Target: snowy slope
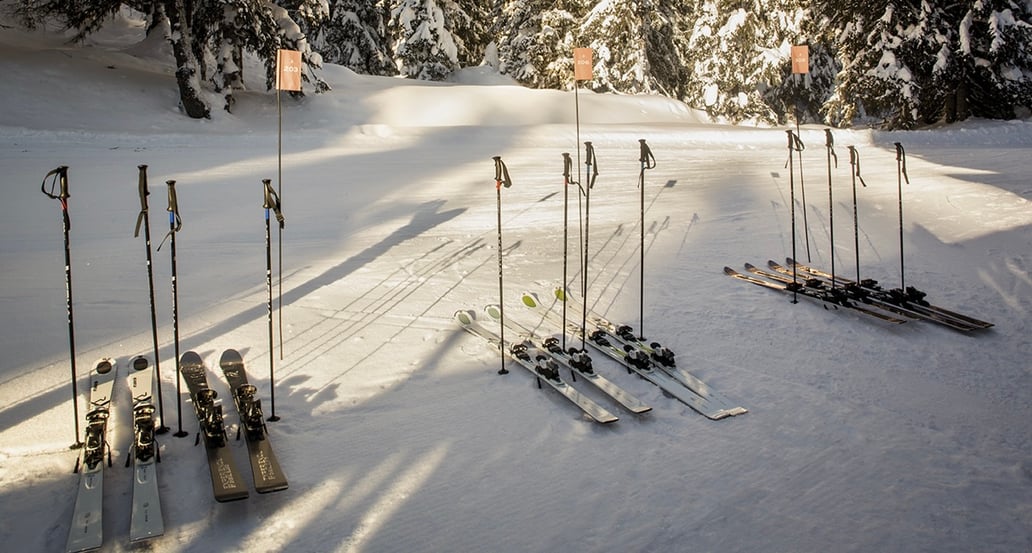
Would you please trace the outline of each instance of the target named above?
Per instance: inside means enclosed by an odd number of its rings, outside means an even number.
[[[493,155],[503,156],[516,184],[502,191],[507,314],[533,323],[516,299],[524,288],[545,292],[562,279],[562,152],[578,152],[571,93],[526,90],[474,69],[447,85],[364,77],[330,66],[324,73],[334,92],[283,103],[284,359],[275,351],[277,421],[269,430],[292,487],[284,492],[224,505],[213,502],[201,448],[165,434],[158,472],[167,533],[149,546],[155,551],[1027,551],[1032,549],[1032,377],[1028,320],[1032,305],[1032,189],[1027,172],[1032,122],[975,122],[912,133],[838,131],[833,207],[829,208],[823,128],[803,128],[807,210],[814,265],[830,265],[829,228],[835,226],[837,268],[855,271],[847,144],[859,147],[866,188],[858,190],[863,274],[895,287],[900,279],[897,177],[893,141],[907,145],[910,184],[904,184],[906,279],[938,303],[993,321],[994,329],[969,336],[915,321],[896,328],[803,303],[722,276],[721,267],[782,258],[792,252],[784,131],[708,125],[682,104],[659,98],[580,94],[581,139],[595,143],[601,174],[591,197],[589,303],[609,317],[638,325],[638,138],[648,139],[659,166],[646,174],[646,333],[679,352],[679,362],[751,412],[713,423],[596,354],[598,370],[654,407],[638,419],[580,385],[622,418],[612,426],[594,426],[553,391],[539,391],[525,371],[497,376],[497,351],[457,328],[452,312],[499,300]],[[90,364],[99,356],[129,357],[151,351],[143,240],[131,235],[139,211],[136,165],[149,164],[151,221],[156,244],[167,230],[165,180],[176,179],[184,228],[177,237],[182,350],[197,350],[212,367],[225,347],[242,351],[268,411],[269,370],[261,178],[277,178],[277,99],[257,86],[240,96],[237,112],[195,122],[176,112],[174,82],[161,44],[138,44],[140,27],[127,18],[79,48],[48,32],[0,31],[0,89],[8,107],[0,113],[6,213],[0,220],[0,347],[0,540],[24,552],[62,550],[71,518],[74,462],[60,208],[37,190],[43,174],[61,163],[69,166],[77,356],[80,393]],[[110,443],[117,457],[105,491],[105,551],[127,551],[131,471],[121,467],[132,433],[125,381],[117,385]],[[168,249],[155,252],[165,423],[178,428]],[[571,194],[570,272],[578,273],[577,199]],[[208,375],[232,412],[226,384],[212,372]],[[183,429],[195,431],[191,405],[183,402]]]

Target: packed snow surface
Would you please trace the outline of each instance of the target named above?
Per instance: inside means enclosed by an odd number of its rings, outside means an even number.
[[[196,433],[197,423],[176,379],[169,241],[165,182],[175,180],[183,226],[176,236],[180,348],[203,356],[234,433],[237,417],[216,361],[224,348],[238,348],[270,414],[270,364],[275,370],[275,421],[269,436],[291,483],[289,490],[228,504],[213,502],[203,451],[190,439],[161,435],[158,472],[166,532],[142,548],[155,551],[372,551],[1027,552],[1032,550],[1032,185],[1029,175],[1032,121],[972,122],[913,132],[837,131],[831,195],[823,127],[801,128],[807,148],[788,170],[785,129],[715,126],[684,105],[664,98],[527,90],[477,67],[444,84],[360,76],[334,65],[323,71],[332,93],[282,99],[282,154],[276,96],[254,81],[229,115],[213,96],[213,120],[194,121],[180,114],[167,46],[142,39],[139,23],[126,19],[78,46],[52,31],[0,30],[0,129],[4,216],[0,217],[0,542],[11,551],[62,551],[69,531],[76,484],[63,242],[60,204],[39,193],[44,174],[67,164],[78,399],[81,414],[89,368],[102,355],[117,358],[123,378],[132,355],[153,355],[144,240],[132,235],[140,208],[137,165],[148,165],[164,423]],[[678,364],[750,410],[744,415],[712,422],[596,353],[596,369],[654,408],[635,417],[579,381],[575,385],[621,418],[614,425],[598,426],[518,366],[500,377],[498,350],[457,327],[452,313],[499,302],[498,211],[493,156],[503,156],[515,184],[499,193],[506,315],[532,325],[539,321],[517,301],[524,289],[546,295],[562,281],[564,205],[569,205],[568,277],[579,290],[583,228],[588,236],[588,304],[605,316],[637,326],[644,297],[644,334],[676,351]],[[922,288],[932,302],[996,323],[987,331],[964,334],[918,320],[895,326],[805,302],[726,277],[722,267],[808,256],[815,265],[855,277],[858,252],[862,277]],[[119,378],[108,437],[115,464],[105,472],[104,551],[128,551],[131,473],[122,466],[131,440],[128,386]],[[263,177],[281,189],[286,228],[272,232],[273,259],[282,245],[282,310],[270,356]],[[600,173],[588,203],[573,186],[564,202],[562,152],[584,170],[580,140],[594,143]],[[658,163],[644,177],[645,289],[640,288],[639,139],[646,139]],[[849,145],[857,146],[865,188],[858,183],[859,251],[855,248]],[[905,144],[909,182],[899,187],[894,142]],[[903,197],[903,265],[900,261],[900,189]],[[244,444],[229,445],[243,465]]]

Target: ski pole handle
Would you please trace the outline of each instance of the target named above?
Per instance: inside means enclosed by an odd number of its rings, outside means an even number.
[[[906,163],[906,156],[905,151],[903,145],[899,142],[895,142],[894,145],[896,149],[896,159],[900,168],[901,175],[907,184],[909,184],[909,178],[907,174]]]
[[[139,172],[139,193],[141,208],[136,224],[134,234],[134,238],[138,237],[141,226],[148,212],[148,204],[147,197],[149,193],[146,173],[148,166],[144,164],[138,166]]]
[[[57,199],[66,200],[70,195],[68,191],[68,180],[67,176],[68,166],[62,165],[52,170],[45,175],[41,187],[42,193],[52,199]],[[46,189],[47,179],[53,177],[49,191]],[[59,191],[56,195],[54,191],[56,187],[59,187]]]
[[[564,164],[564,168],[563,173],[565,184],[570,184],[571,175],[572,171],[572,160],[570,154],[566,152],[562,153]]]
[[[173,230],[170,232],[178,232],[182,226],[182,222],[179,213],[177,195],[175,187],[176,181],[174,180],[168,180],[166,182],[168,189],[168,205],[167,210],[169,213],[169,220],[170,226]]]
[[[835,167],[837,167],[837,155],[834,150],[834,140],[831,129],[825,129],[826,139],[826,147],[828,148],[830,155],[834,160]]]
[[[640,147],[640,156],[639,160],[642,165],[642,170],[648,169],[652,169],[656,167],[656,162],[651,150],[647,144],[645,139],[639,139]]]
[[[506,166],[502,160],[501,156],[495,156],[492,158],[495,162],[495,172],[496,188],[500,188],[503,186],[507,188],[511,187],[512,183],[511,179]]]
[[[585,154],[586,160],[585,164],[589,167],[588,176],[588,189],[593,188],[596,179],[598,175],[597,161],[594,148],[592,142],[588,141],[584,143],[585,145]]]
[[[860,157],[856,147],[852,145],[848,147],[850,154],[850,164],[854,169],[854,174],[859,180],[862,186],[866,187],[867,186],[862,177],[860,171]]]
[[[285,225],[285,220],[282,214],[280,200],[278,195],[271,185],[271,179],[262,179],[264,187],[264,204],[263,206],[266,211],[266,218],[268,218],[268,211],[272,209],[278,222],[280,229],[283,229]]]

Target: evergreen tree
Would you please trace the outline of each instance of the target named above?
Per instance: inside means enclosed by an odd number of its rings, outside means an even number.
[[[387,38],[387,17],[389,13],[385,0],[335,0],[330,7],[330,17],[319,28],[317,34],[316,47],[326,61],[342,65],[362,74],[381,75],[393,75],[397,73]]]
[[[392,37],[396,64],[401,75],[426,80],[443,80],[459,67],[458,50],[455,39],[446,24],[444,11],[440,7],[438,0],[398,0],[392,9],[389,29]]]
[[[495,26],[500,72],[511,76],[524,85],[535,88],[568,89],[572,84],[572,49],[576,46],[575,35],[583,5],[579,0],[562,0],[558,2],[542,0],[508,0],[501,3]]]
[[[597,91],[615,91],[631,93],[652,92],[654,88],[645,40],[645,17],[654,15],[652,11],[646,12],[653,4],[653,0],[641,0],[637,3],[620,0],[600,0],[580,24],[578,40],[581,46],[588,47],[594,51],[594,64],[592,87]]]
[[[697,7],[695,28],[689,39],[691,85],[686,92],[686,102],[704,108],[711,116],[728,118],[732,123],[752,118],[774,123],[783,120],[788,107],[798,99],[804,107],[808,102],[809,95],[806,81],[786,83],[786,78],[790,72],[790,47],[801,39],[805,11],[796,0],[751,1],[729,0],[702,0]]]
[[[288,9],[264,0],[136,0],[131,7],[153,19],[146,27],[151,30],[164,29],[171,46],[176,67],[175,75],[184,112],[190,117],[205,118],[210,116],[210,109],[203,93],[205,83],[224,94],[227,110],[233,106],[232,89],[242,86],[242,63],[244,52],[255,54],[266,65],[266,83],[270,88],[274,84],[277,48],[300,50],[305,67],[304,80],[314,84],[317,91],[326,90],[327,86],[313,71],[321,65],[321,59],[311,51],[304,36],[295,20],[314,21],[325,16],[324,3],[320,0],[298,0],[288,8],[295,14],[290,16]],[[122,8],[123,3],[115,0],[42,0],[37,3],[24,0],[20,13],[28,24],[53,16],[60,18],[66,27],[76,31],[76,39],[80,40],[99,29],[106,20]]]
[[[1007,0],[977,0],[969,6],[959,21],[956,34],[958,39],[955,69],[943,81],[954,85],[955,99],[952,104],[958,117],[969,115],[997,118],[1011,118],[1015,116],[1015,108],[1029,109],[1032,105],[1032,2]]]

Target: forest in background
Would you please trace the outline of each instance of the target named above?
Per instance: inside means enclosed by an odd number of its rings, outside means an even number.
[[[937,2],[926,0],[690,0],[682,3],[653,0],[497,0],[131,0],[5,0],[4,7],[28,28],[56,19],[82,40],[121,10],[131,9],[147,21],[148,33],[159,32],[170,42],[183,111],[192,117],[208,117],[211,109],[202,91],[211,89],[224,97],[223,108],[232,111],[235,90],[243,89],[244,57],[253,55],[264,65],[266,87],[273,87],[277,49],[301,50],[307,88],[318,93],[329,89],[317,71],[324,62],[342,65],[363,74],[445,81],[461,67],[487,64],[529,88],[572,89],[572,48],[587,47],[594,51],[593,79],[580,86],[599,92],[663,94],[705,111],[716,121],[778,124],[797,119],[842,127],[860,124],[903,129],[976,117],[1004,119],[1029,116],[1032,109],[1032,0],[988,0]],[[790,46],[809,46],[809,73],[791,74]]]

